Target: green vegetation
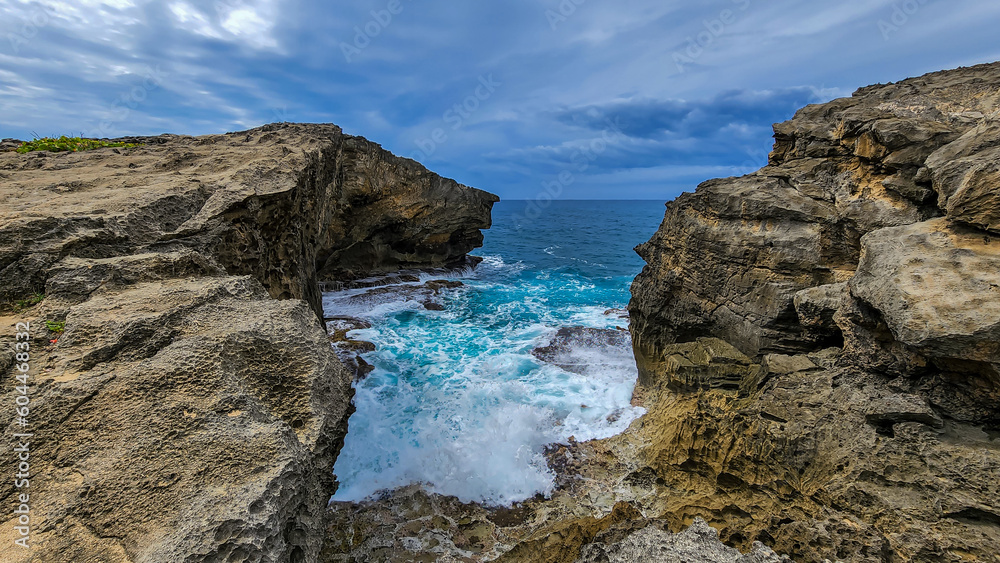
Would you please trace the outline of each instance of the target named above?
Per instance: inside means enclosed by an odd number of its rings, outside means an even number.
[[[46,320],[45,324],[48,330],[53,333],[60,334],[65,331],[65,321],[50,321]]]
[[[75,152],[105,147],[116,147],[133,148],[141,145],[137,144],[118,142],[111,142],[93,139],[88,139],[80,137],[71,137],[62,136],[58,138],[45,137],[43,138],[37,138],[32,141],[24,142],[15,150],[19,153],[25,153],[45,150],[54,152],[67,151]]]
[[[12,308],[15,313],[20,313],[29,308],[39,303],[45,299],[45,295],[41,293],[36,293],[24,299],[15,301]]]

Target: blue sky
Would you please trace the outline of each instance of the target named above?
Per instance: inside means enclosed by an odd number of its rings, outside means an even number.
[[[667,0],[513,0],[486,2],[426,0],[361,0],[349,4],[308,0],[220,0],[216,1],[78,0],[73,2],[0,0],[0,137],[71,134],[110,136],[163,133],[206,134],[244,129],[275,121],[333,122],[461,182],[514,199],[532,199],[548,192],[567,199],[670,199],[707,178],[747,173],[764,163],[771,144],[771,123],[789,118],[799,106],[848,95],[859,86],[1000,59],[1000,3],[982,0],[844,0],[836,2],[717,0],[696,3]]]

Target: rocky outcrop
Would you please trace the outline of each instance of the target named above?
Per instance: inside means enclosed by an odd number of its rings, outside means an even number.
[[[11,511],[1,519],[4,561],[100,562],[149,561],[316,561],[323,545],[327,502],[337,487],[332,469],[348,427],[352,378],[337,357],[323,324],[318,280],[366,275],[403,267],[440,266],[460,260],[480,242],[495,196],[440,178],[414,162],[394,157],[369,141],[343,134],[337,126],[280,124],[228,135],[131,139],[145,144],[135,149],[100,149],[78,153],[0,153],[0,299],[2,306],[0,413],[9,433],[29,432],[31,488],[19,490],[12,479],[0,482],[0,503],[12,508],[19,493],[30,492],[32,551],[13,548]],[[15,331],[17,322],[30,322],[30,411],[23,426],[16,422]],[[0,467],[16,468],[17,454],[9,447],[0,454]]]
[[[332,503],[328,540],[320,561],[332,563],[353,561],[432,562],[480,561],[558,563],[608,561],[716,563],[782,563],[790,561],[758,543],[746,555],[722,543],[716,530],[697,517],[682,533],[670,534],[667,521],[646,518],[629,502],[621,502],[594,516],[572,516],[572,499],[558,492],[552,500],[535,499],[512,507],[485,507],[475,503],[462,503],[456,498],[427,493],[418,486],[411,485],[359,503]],[[587,498],[575,504],[593,509]]]
[[[322,316],[318,282],[345,279],[409,267],[433,267],[466,260],[466,253],[482,244],[481,230],[491,226],[490,211],[497,197],[441,177],[415,162],[395,156],[363,138],[346,135],[335,125],[276,124],[238,133],[201,137],[163,136],[125,139],[145,144],[136,149],[103,149],[78,153],[5,153],[0,164],[8,222],[0,228],[0,302],[9,302],[45,289],[48,271],[66,257],[101,259],[153,251],[188,249],[211,258],[230,275],[250,275],[259,281],[272,297],[304,299]]]
[[[652,239],[636,249],[648,263],[633,288],[632,331],[639,350],[651,353],[666,344],[707,336],[722,337],[747,354],[804,352],[837,343],[838,336],[826,328],[800,324],[793,301],[796,293],[810,287],[847,282],[858,265],[863,235],[876,230],[919,222],[952,211],[951,217],[971,225],[990,225],[990,210],[977,202],[988,199],[996,145],[993,130],[998,104],[996,64],[933,74],[895,84],[862,88],[852,97],[801,109],[791,121],[775,125],[775,144],[766,167],[745,177],[709,181],[669,203],[663,223]]]
[[[623,329],[602,329],[579,326],[561,327],[547,345],[534,348],[530,353],[538,360],[555,365],[569,372],[585,375],[597,369],[608,366],[595,361],[595,357],[607,361],[624,357],[623,350],[627,351],[630,345],[628,333]]]
[[[1000,63],[937,73],[899,83],[862,88],[853,97],[803,109],[791,121],[775,126],[775,145],[767,166],[750,176],[711,181],[669,203],[663,224],[650,241],[636,249],[648,264],[632,286],[631,323],[647,416],[604,446],[625,459],[616,475],[642,475],[656,492],[637,499],[644,513],[662,514],[676,532],[685,518],[702,517],[719,530],[724,542],[746,548],[756,539],[800,561],[1000,561],[1000,491],[992,484],[1000,482],[1000,377],[997,323],[1000,318],[1000,247],[997,242],[997,121],[1000,117]],[[748,357],[734,364],[734,355],[693,354],[713,338],[725,340]],[[677,385],[694,374],[699,385]]]

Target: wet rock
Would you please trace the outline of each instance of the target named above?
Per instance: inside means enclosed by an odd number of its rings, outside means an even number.
[[[357,330],[363,330],[372,328],[372,324],[366,320],[348,316],[334,315],[336,316],[329,316],[324,319],[327,325],[327,329],[331,336],[339,340],[347,339],[347,332]]]
[[[432,290],[436,295],[443,289],[452,289],[465,286],[463,282],[456,280],[431,280],[424,284],[425,287]]]
[[[621,356],[621,352],[630,346],[629,333],[614,329],[602,329],[577,326],[560,328],[547,346],[533,348],[532,355],[542,361],[553,364],[567,371],[584,375],[591,369],[600,367],[595,361],[593,352],[598,352],[603,358]]]
[[[372,352],[377,349],[375,344],[371,342],[349,338],[348,333],[355,330],[369,329],[373,326],[368,321],[347,316],[335,316],[326,318],[329,339],[337,355],[343,363],[354,375],[355,380],[362,379],[375,368],[362,358],[361,354]]]

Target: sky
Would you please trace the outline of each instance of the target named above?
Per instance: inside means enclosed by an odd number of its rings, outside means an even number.
[[[515,0],[468,2],[436,0],[359,0],[348,3],[313,0],[75,0],[71,2],[0,0],[0,138],[75,135],[106,137],[168,133],[200,135],[242,130],[277,121],[338,123],[347,133],[366,137],[441,174],[510,199],[670,199],[709,178],[746,174],[766,163],[774,123],[789,119],[800,106],[849,95],[860,86],[895,81],[937,70],[1000,60],[1000,3],[990,0],[842,0],[838,1],[764,0]]]

